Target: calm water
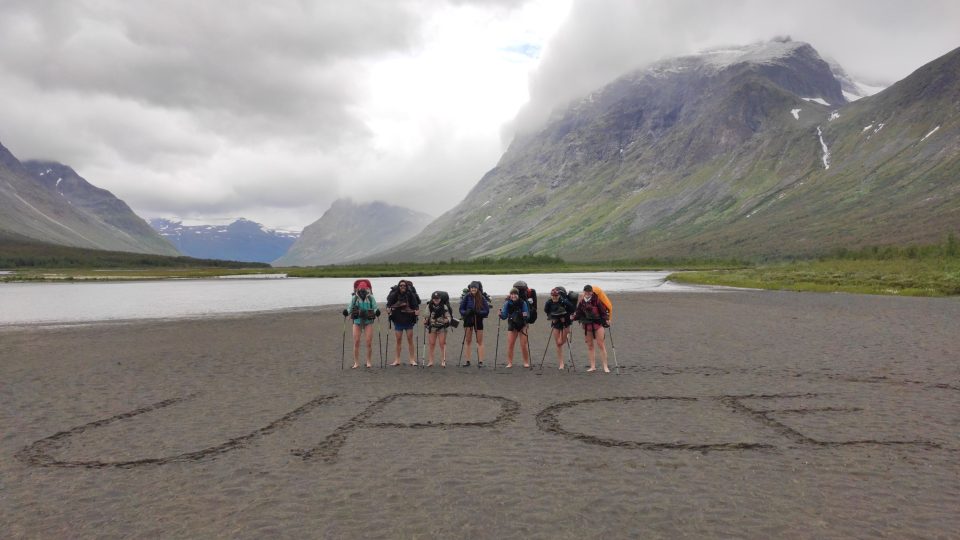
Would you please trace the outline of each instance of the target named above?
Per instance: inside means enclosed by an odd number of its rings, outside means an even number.
[[[0,284],[0,326],[44,323],[67,323],[138,319],[198,317],[236,313],[347,304],[354,279],[344,278],[313,278],[309,279],[254,279],[184,280],[128,282],[12,283]],[[588,283],[598,285],[608,292],[649,291],[669,292],[710,290],[664,282],[668,272],[611,272],[605,273],[467,276],[463,275],[417,277],[413,281],[421,297],[426,299],[433,290],[447,290],[454,301],[466,284],[475,279],[482,281],[485,290],[499,302],[516,280],[522,279],[539,292],[541,304],[550,288],[559,285],[578,290]],[[390,289],[401,278],[373,278],[375,299],[382,303]]]

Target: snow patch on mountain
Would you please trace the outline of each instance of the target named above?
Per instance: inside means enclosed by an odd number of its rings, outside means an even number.
[[[817,125],[817,133],[822,147],[823,153],[822,159],[823,163],[825,169],[829,169],[830,165],[830,151],[823,138],[821,127]]]
[[[792,114],[795,119],[799,120],[799,113],[803,110],[799,108],[795,108],[797,109],[791,109],[790,113]]]
[[[806,97],[802,98],[800,99],[802,99],[809,102],[813,102],[827,106],[830,106],[830,103],[829,103],[822,98],[819,97],[815,98]]]
[[[939,130],[940,126],[941,125],[939,125],[925,135],[921,140],[921,142],[925,140],[938,130]]]

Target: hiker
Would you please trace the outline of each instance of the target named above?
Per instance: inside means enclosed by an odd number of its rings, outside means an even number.
[[[396,348],[394,360],[391,366],[401,366],[401,350],[403,333],[406,332],[407,336],[408,353],[410,366],[417,366],[414,344],[414,328],[419,316],[419,298],[409,281],[405,280],[400,280],[397,285],[392,288],[387,298],[388,316],[394,327],[396,340]]]
[[[512,368],[514,349],[515,344],[519,335],[524,368],[530,368],[529,347],[527,331],[527,323],[530,313],[527,302],[520,299],[518,288],[512,288],[507,299],[500,312],[500,319],[507,321],[508,339],[507,363],[505,368]]]
[[[607,362],[607,352],[605,346],[605,339],[604,328],[608,326],[609,313],[606,307],[594,293],[592,286],[585,285],[581,296],[572,319],[580,322],[585,332],[585,339],[588,350],[588,358],[590,366],[588,372],[596,371],[595,352],[594,348],[595,344],[600,348],[603,371],[609,373],[610,371]]]
[[[434,291],[431,296],[431,300],[427,305],[427,314],[424,320],[424,324],[429,334],[429,360],[426,367],[432,367],[434,364],[434,352],[438,341],[440,346],[440,366],[446,368],[446,338],[447,330],[451,323],[451,317],[452,313],[449,313],[449,304],[444,302],[443,294],[439,291]],[[449,302],[449,296],[446,301]]]
[[[521,280],[516,282],[513,287],[517,289],[519,299],[525,301],[528,305],[529,316],[527,320],[528,324],[534,324],[537,320],[537,293],[535,289],[529,288],[526,282]]]
[[[564,289],[560,287],[556,287],[550,290],[550,298],[545,302],[543,310],[550,321],[551,331],[551,336],[554,340],[556,345],[558,364],[559,369],[565,369],[563,347],[570,338],[571,329],[572,323],[570,318],[576,308],[570,301]]]
[[[343,310],[343,317],[350,316],[352,320],[353,352],[354,363],[351,368],[355,369],[359,367],[360,347],[361,335],[364,339],[366,346],[366,368],[372,368],[372,340],[375,321],[380,314],[376,301],[373,296],[371,283],[367,280],[358,280],[354,283],[355,291],[347,308]]]
[[[464,333],[464,341],[466,348],[466,362],[462,365],[469,368],[471,355],[471,344],[474,333],[476,335],[478,367],[482,367],[484,359],[484,345],[483,341],[484,319],[489,315],[490,307],[489,301],[482,289],[482,284],[478,281],[473,281],[468,286],[467,292],[461,297],[459,311],[463,319]]]

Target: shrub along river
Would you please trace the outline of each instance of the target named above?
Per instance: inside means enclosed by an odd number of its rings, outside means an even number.
[[[354,280],[346,278],[286,278],[282,279],[220,279],[114,282],[0,283],[0,325],[79,323],[136,319],[186,318],[347,304]],[[524,280],[537,291],[541,307],[552,287],[563,286],[570,290],[581,290],[584,284],[598,285],[608,292],[654,291],[658,292],[709,291],[706,287],[687,286],[664,281],[669,272],[602,272],[517,275],[448,275],[411,278],[421,298],[426,302],[434,289],[447,291],[455,303],[463,289],[470,281],[479,280],[498,307],[514,282]],[[382,306],[388,292],[401,278],[372,278],[374,297]]]

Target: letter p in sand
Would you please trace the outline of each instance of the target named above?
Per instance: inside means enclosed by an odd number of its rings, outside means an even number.
[[[520,403],[507,398],[482,394],[460,393],[398,393],[389,395],[374,402],[359,414],[340,426],[315,447],[304,450],[293,450],[292,453],[308,460],[319,458],[328,463],[335,463],[350,433],[359,428],[399,429],[404,428],[412,429],[433,428],[486,428],[495,427],[511,420],[516,416],[520,408]],[[419,422],[409,423],[387,422],[370,422],[371,418],[384,410],[386,406],[400,398],[472,398],[496,401],[500,406],[500,410],[495,419],[488,421],[458,422]]]

